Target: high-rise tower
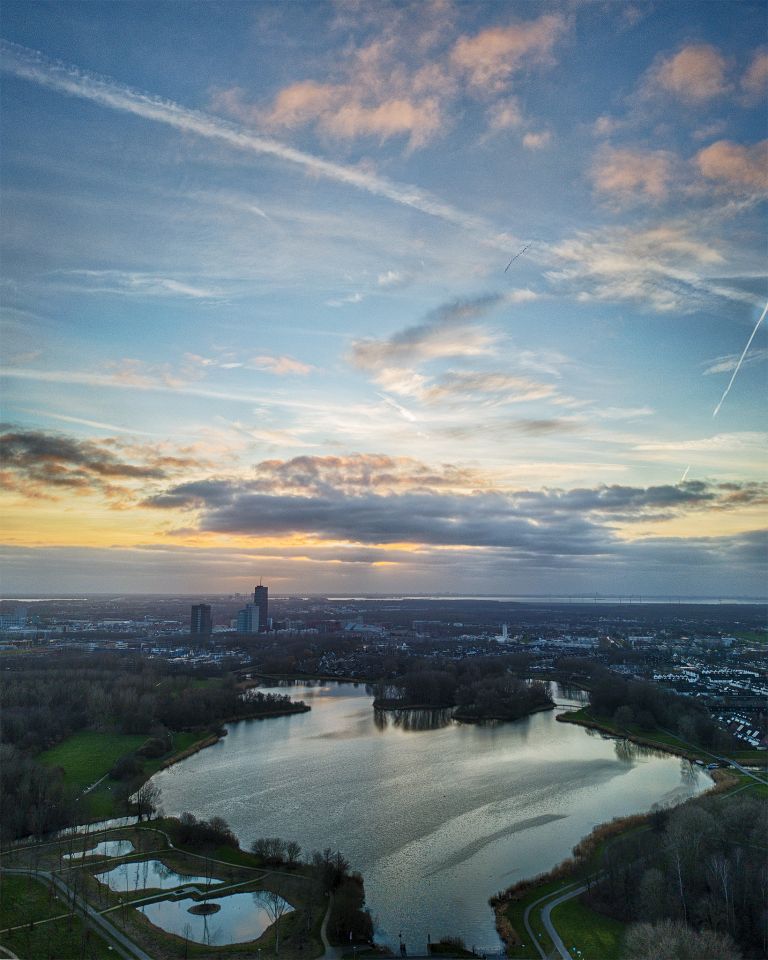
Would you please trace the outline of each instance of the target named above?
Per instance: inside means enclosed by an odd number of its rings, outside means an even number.
[[[190,632],[192,636],[199,636],[210,637],[212,633],[212,621],[211,606],[208,604],[199,604],[191,606],[191,615]]]
[[[268,587],[260,584],[254,588],[254,604],[259,608],[259,617],[258,632],[264,632],[268,630]]]

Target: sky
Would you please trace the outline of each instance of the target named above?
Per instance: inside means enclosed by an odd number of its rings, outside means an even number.
[[[450,2],[36,2],[5,0],[2,22],[2,463],[4,594],[62,592],[240,592],[262,577],[274,592],[765,596],[766,590],[766,245],[768,37],[763,3],[707,2]]]

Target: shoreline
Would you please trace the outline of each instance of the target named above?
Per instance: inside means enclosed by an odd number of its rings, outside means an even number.
[[[486,722],[516,722],[537,713],[556,709],[557,704],[545,704],[535,707],[516,717],[496,715],[484,716],[476,716],[460,712],[461,708],[450,705],[403,704],[398,701],[390,701],[374,700],[372,704],[374,710],[379,710],[389,712],[406,712],[415,710],[432,711],[456,711],[451,714],[451,719],[461,723],[474,724]]]
[[[613,739],[625,739],[638,745],[683,758],[690,762],[701,761],[702,757],[698,754],[692,753],[682,747],[678,748],[673,745],[655,741],[633,733],[618,733],[613,729],[591,718],[577,717],[572,712],[557,715],[556,720],[563,723],[568,723],[597,731]]]
[[[516,722],[540,712],[546,712],[556,709],[556,703],[543,704],[529,710],[517,717],[499,716],[488,716],[476,717],[469,714],[454,714],[454,719],[463,723],[481,723],[489,721],[498,722]]]
[[[601,842],[616,837],[629,830],[649,827],[652,811],[615,818],[598,825],[576,843],[572,850],[572,856],[566,858],[546,872],[521,880],[491,897],[488,902],[494,913],[496,930],[506,949],[519,945],[524,931],[517,931],[506,916],[507,907],[511,904],[533,894],[536,890],[556,881],[576,881],[592,855]],[[738,782],[731,771],[720,768],[708,772],[714,783],[695,797],[690,797],[675,806],[681,806],[705,796],[716,795],[727,791]]]
[[[302,702],[269,712],[230,717],[217,721],[221,726],[220,730],[214,733],[210,733],[183,750],[171,756],[162,762],[158,769],[136,786],[136,791],[157,773],[170,767],[221,741],[229,732],[222,727],[227,724],[250,720],[265,719],[304,713],[311,711],[311,706]]]

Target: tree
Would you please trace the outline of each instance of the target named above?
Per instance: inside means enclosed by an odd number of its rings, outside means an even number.
[[[267,912],[275,927],[275,954],[279,955],[279,922],[282,916],[287,912],[293,909],[291,905],[278,894],[270,890],[262,890],[253,895],[260,900]]]
[[[717,933],[710,930],[697,931],[685,924],[676,921],[664,920],[657,923],[641,923],[631,926],[627,931],[623,956],[625,960],[740,960],[741,954],[729,935]]]
[[[287,863],[289,867],[294,867],[298,864],[301,851],[301,846],[295,841],[289,841],[286,846]]]
[[[133,802],[139,822],[146,816],[149,820],[157,810],[160,796],[160,788],[155,784],[150,781],[146,781],[139,789],[134,796]]]

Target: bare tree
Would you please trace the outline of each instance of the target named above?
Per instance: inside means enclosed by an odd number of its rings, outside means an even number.
[[[279,946],[280,926],[279,922],[283,915],[292,909],[291,905],[278,894],[270,890],[263,890],[258,893],[257,896],[264,906],[275,927],[275,955],[279,955]]]
[[[664,920],[655,924],[645,923],[635,924],[628,929],[626,936],[623,957],[627,960],[683,960],[694,957],[698,960],[740,960],[742,955],[729,935],[707,930],[698,931],[678,921]]]
[[[160,796],[160,790],[158,786],[150,781],[146,781],[139,789],[134,796],[133,802],[137,813],[138,820],[140,821],[146,816],[149,820],[157,809]]]

